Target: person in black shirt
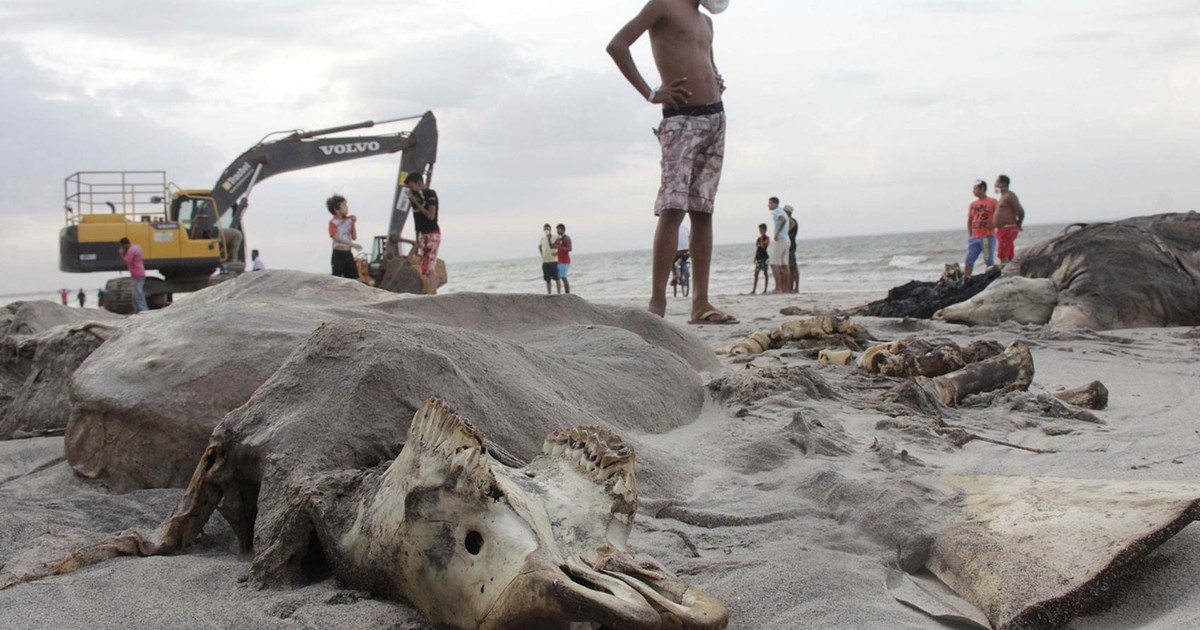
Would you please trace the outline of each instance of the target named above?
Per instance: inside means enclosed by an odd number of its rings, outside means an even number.
[[[438,220],[439,214],[438,197],[433,189],[425,187],[422,176],[418,173],[410,173],[404,182],[409,190],[409,199],[412,205],[417,239],[417,249],[420,256],[420,273],[425,294],[431,295],[436,294],[437,287],[436,268],[437,255],[440,247],[441,235]]]
[[[762,273],[764,280],[764,287],[763,294],[767,293],[771,274],[768,265],[770,238],[767,234],[767,225],[765,223],[758,225],[759,235],[756,239],[756,249],[754,261],[755,266],[754,279],[754,284],[752,290],[752,295],[757,293],[757,285],[760,272]]]

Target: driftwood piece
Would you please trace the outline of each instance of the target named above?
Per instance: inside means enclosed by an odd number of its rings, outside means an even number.
[[[1054,393],[1056,398],[1075,406],[1095,410],[1101,410],[1107,407],[1109,393],[1106,387],[1099,381],[1093,381],[1087,385],[1077,388]]]

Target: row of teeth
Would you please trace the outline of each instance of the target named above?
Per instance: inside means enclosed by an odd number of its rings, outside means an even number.
[[[632,448],[625,444],[619,437],[603,428],[591,426],[582,426],[551,433],[544,441],[543,452],[549,455],[563,457],[576,463],[579,469],[587,473],[597,480],[605,482],[617,476],[617,484],[626,483],[625,477],[632,478],[635,456]]]
[[[430,448],[449,455],[459,453],[466,449],[474,449],[478,450],[482,448],[482,438],[468,420],[453,413],[445,402],[436,398],[430,398],[421,405],[410,426],[410,439],[415,439],[425,444]]]

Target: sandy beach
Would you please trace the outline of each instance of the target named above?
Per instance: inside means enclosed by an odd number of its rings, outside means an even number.
[[[1037,370],[1029,393],[1048,393],[1100,380],[1110,393],[1107,409],[1094,412],[1103,424],[1043,416],[1013,408],[1018,399],[1003,395],[949,409],[945,420],[983,437],[960,446],[920,428],[916,421],[879,401],[890,384],[853,366],[818,365],[814,350],[793,345],[755,355],[720,355],[718,372],[700,374],[709,387],[701,411],[691,423],[667,431],[630,434],[642,448],[679,455],[686,482],[668,491],[656,483],[643,489],[630,543],[728,605],[731,628],[953,628],[893,599],[885,586],[888,570],[900,565],[914,536],[937,525],[947,502],[921,485],[928,476],[1022,476],[1156,482],[1194,482],[1200,478],[1200,437],[1194,411],[1200,406],[1200,335],[1188,328],[1133,329],[1101,332],[1010,324],[972,328],[929,321],[854,318],[880,342],[911,336],[944,338],[962,344],[980,340],[1028,343]],[[242,582],[250,566],[227,523],[214,516],[198,546],[183,554],[149,558],[116,558],[85,569],[0,590],[0,628],[427,628],[413,609],[341,585],[333,578],[296,588],[259,590]],[[74,474],[64,457],[61,436],[0,442],[0,575],[33,565],[53,547],[66,551],[120,529],[154,530],[179,498],[179,489],[140,490],[120,495]],[[1094,606],[1068,623],[1073,630],[1170,629],[1200,626],[1200,526],[1192,524],[1155,550]],[[712,301],[740,318],[739,325],[689,326],[687,300],[671,298],[666,320],[717,352],[752,334],[813,314],[852,307],[880,297],[873,293],[804,293],[797,295],[723,295]],[[614,299],[607,306],[641,309],[642,300]],[[784,370],[772,381],[758,376],[772,368]],[[23,555],[36,539],[38,557]]]

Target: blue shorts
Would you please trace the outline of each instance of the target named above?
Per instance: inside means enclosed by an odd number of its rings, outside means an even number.
[[[984,255],[985,265],[992,266],[995,264],[993,256],[995,238],[990,237],[970,237],[968,243],[968,248],[965,260],[965,266],[973,268],[976,261],[981,253]]]
[[[557,266],[558,279],[567,278],[569,268],[569,264],[559,263]]]

